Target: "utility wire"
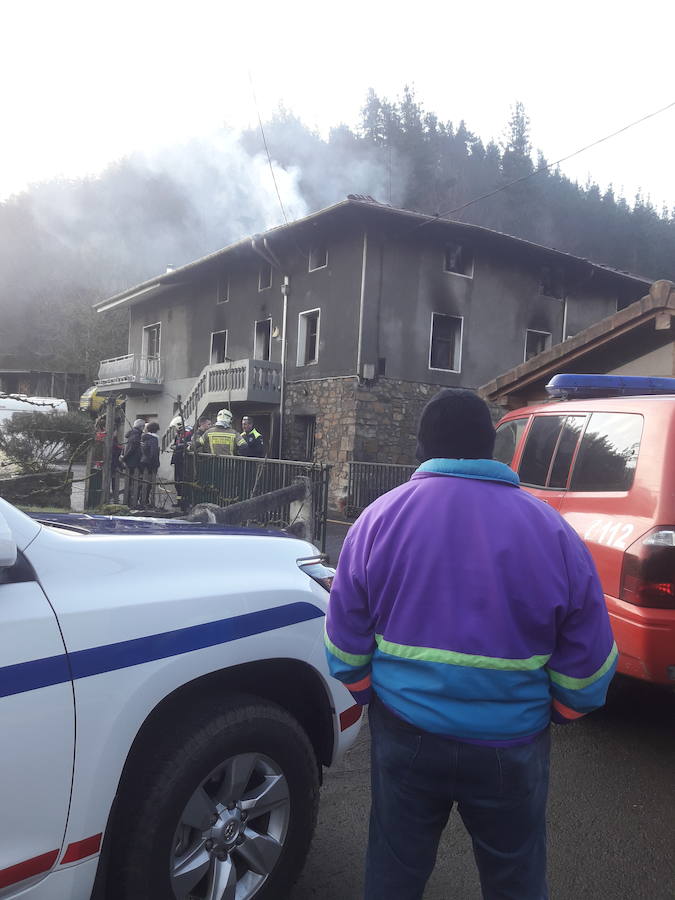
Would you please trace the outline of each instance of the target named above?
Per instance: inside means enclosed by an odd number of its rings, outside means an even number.
[[[532,172],[511,181],[497,188],[448,211],[438,214],[414,227],[418,229],[438,220],[462,211],[472,205],[510,188],[515,185],[526,181],[612,138],[674,107],[675,107],[675,100],[668,104],[581,148],[553,162],[537,168]]]
[[[254,86],[252,75],[249,70],[249,77],[253,99],[258,119],[261,134],[267,157],[268,163],[281,211],[286,225],[289,224],[285,209],[282,201],[273,166],[266,138],[262,120]]]

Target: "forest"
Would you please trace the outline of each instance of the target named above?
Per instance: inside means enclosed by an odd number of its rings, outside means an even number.
[[[357,192],[395,206],[483,225],[647,277],[675,279],[675,210],[655,208],[647,195],[627,198],[610,187],[603,191],[592,180],[583,185],[569,179],[531,144],[529,119],[522,103],[514,103],[502,134],[487,140],[471,131],[466,121],[443,122],[406,87],[394,101],[368,90],[357,127],[339,124],[324,137],[306,126],[293,112],[281,107],[262,128],[238,133],[224,127],[221,133],[149,154],[140,152],[116,162],[96,176],[39,183],[0,203],[0,357],[28,358],[32,368],[83,373],[93,380],[100,359],[126,353],[127,327],[125,314],[96,315],[91,304],[138,282],[198,258],[252,233],[319,209]],[[285,213],[280,208],[263,142],[264,133]]]

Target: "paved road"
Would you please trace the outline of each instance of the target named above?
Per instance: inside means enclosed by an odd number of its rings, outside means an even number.
[[[675,900],[675,694],[619,678],[611,688],[608,705],[585,720],[553,729],[551,785],[549,805],[549,874],[552,900]],[[306,868],[289,900],[356,900],[360,898],[369,801],[368,730],[364,727],[357,743],[339,766],[327,773],[323,789],[318,830]],[[436,870],[428,886],[424,900],[479,900],[480,894],[469,841],[455,812],[442,841]],[[327,549],[335,562],[345,528],[331,527]]]
[[[619,680],[612,686],[608,706],[580,723],[554,728],[549,813],[549,875],[552,900],[673,900],[675,893],[675,696],[635,683]],[[358,900],[360,896],[369,799],[368,730],[364,727],[357,743],[337,769],[328,772],[323,787],[318,829],[306,869],[288,900]],[[453,813],[441,845],[437,866],[425,894],[425,900],[479,900],[480,894],[470,844],[457,814]]]

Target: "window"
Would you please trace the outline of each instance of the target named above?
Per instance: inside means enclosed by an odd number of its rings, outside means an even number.
[[[581,442],[571,481],[570,490],[577,491],[628,491],[632,485],[639,451],[643,425],[643,417],[637,414],[613,413],[593,413]]]
[[[563,299],[565,294],[563,273],[560,269],[549,266],[541,266],[539,276],[539,293],[546,296],[556,299]]]
[[[457,372],[461,371],[461,354],[463,318],[433,313],[432,318],[429,361],[429,368]]]
[[[583,415],[573,416],[540,416],[535,419],[529,432],[519,469],[521,481],[531,486],[554,489],[562,489],[566,488],[572,461],[587,417]]]
[[[565,416],[550,415],[536,417],[530,429],[519,468],[520,479],[524,484],[540,487],[546,487],[549,469],[564,423]]]
[[[230,298],[230,285],[229,274],[223,273],[218,277],[217,288],[217,304],[228,302]]]
[[[528,418],[521,418],[504,423],[497,428],[494,453],[494,459],[507,465],[511,465],[517,447],[519,443],[528,421]]]
[[[270,263],[265,263],[260,267],[259,274],[259,292],[272,287],[272,267]]]
[[[526,332],[526,339],[524,360],[526,361],[544,351],[550,349],[551,345],[551,333],[528,329]]]
[[[446,245],[444,259],[444,272],[461,275],[465,277],[473,277],[474,267],[474,258],[473,251],[464,245],[453,242]]]
[[[210,361],[211,365],[222,363],[227,360],[227,339],[228,333],[225,329],[224,331],[216,332],[211,334]]]
[[[295,417],[296,428],[299,444],[298,450],[302,459],[306,461],[312,462],[314,458],[315,448],[316,417],[308,415],[299,415]]]
[[[143,328],[143,336],[142,355],[148,358],[157,359],[160,355],[160,337],[161,327],[160,323],[156,323]]]
[[[566,488],[572,462],[578,443],[586,421],[586,416],[568,416],[563,427],[555,454],[555,458],[551,467],[547,487],[561,489]]]
[[[321,244],[310,249],[309,260],[309,271],[313,271],[327,266],[327,248]]]
[[[254,359],[270,361],[271,341],[271,319],[264,320],[255,322],[254,347]]]
[[[318,362],[319,344],[319,328],[320,312],[318,309],[300,313],[299,317],[297,359],[297,365],[302,366],[312,364]]]

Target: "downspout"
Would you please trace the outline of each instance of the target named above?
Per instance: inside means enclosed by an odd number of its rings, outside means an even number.
[[[287,274],[283,279],[282,289],[283,301],[282,328],[281,363],[280,407],[279,424],[279,458],[283,460],[283,434],[285,393],[287,353],[287,320],[288,298],[290,286],[290,279]]]
[[[281,291],[283,298],[282,330],[281,366],[279,429],[279,458],[283,459],[283,431],[287,354],[287,320],[288,296],[290,289],[290,279],[289,275],[283,275]],[[261,247],[257,242],[261,239],[255,235],[251,240],[251,246],[254,252],[279,271],[283,271],[281,263],[270,246],[267,238],[263,237]]]
[[[362,361],[363,339],[364,316],[365,300],[365,288],[367,260],[368,240],[367,231],[364,231],[363,240],[362,263],[361,285],[360,292],[359,321],[358,336],[356,372],[359,383],[361,383],[362,377]]]

